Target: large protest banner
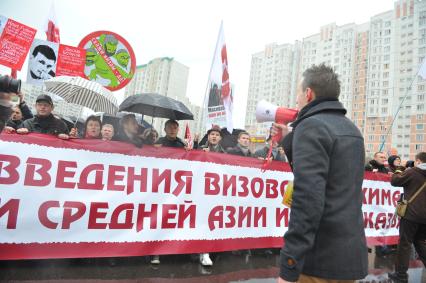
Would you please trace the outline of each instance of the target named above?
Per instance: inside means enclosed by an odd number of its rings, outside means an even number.
[[[13,20],[0,15],[0,64],[11,68],[17,70],[21,70],[21,69],[36,33],[36,29],[32,28],[20,23]]]
[[[140,149],[125,143],[75,139],[64,141],[52,136],[33,134],[25,136],[3,133],[0,137],[0,250],[0,259],[83,257],[123,256],[212,252],[241,249],[276,247],[282,246],[282,237],[288,226],[290,209],[281,204],[283,192],[293,177],[288,164],[273,161],[269,169],[262,173],[262,161],[243,157],[194,150],[188,152],[182,149],[146,147]],[[395,188],[390,185],[388,176],[368,173],[363,185],[363,208],[367,238],[370,245],[395,243],[397,239],[399,220],[393,213],[396,202],[400,195],[400,188]]]

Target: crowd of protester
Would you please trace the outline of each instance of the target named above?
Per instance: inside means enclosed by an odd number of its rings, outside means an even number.
[[[54,135],[61,139],[79,138],[84,139],[100,139],[106,141],[118,141],[131,144],[139,148],[145,145],[152,145],[156,147],[169,147],[180,148],[235,155],[266,160],[271,150],[270,159],[283,162],[287,161],[283,148],[269,136],[264,146],[253,152],[249,133],[245,131],[239,132],[237,142],[232,146],[225,147],[223,141],[223,132],[217,125],[206,131],[206,142],[202,143],[199,141],[198,134],[194,136],[194,140],[191,148],[186,140],[179,139],[179,122],[175,120],[167,120],[164,126],[165,135],[161,137],[156,129],[142,127],[138,122],[134,114],[126,114],[120,119],[118,129],[107,123],[103,124],[100,117],[92,115],[86,119],[83,129],[80,133],[74,125],[69,126],[59,117],[53,114],[54,106],[51,96],[45,95],[37,96],[35,107],[35,115],[33,115],[29,107],[25,102],[22,95],[18,93],[19,99],[18,104],[12,107],[11,115],[4,125],[4,131],[8,133],[15,133],[23,135],[30,133],[41,133]],[[403,162],[398,154],[387,157],[385,152],[376,152],[373,158],[366,163],[364,170],[368,171],[398,176],[409,168],[414,166],[415,161],[411,160]],[[383,246],[376,249],[377,255],[386,255],[396,251],[396,246]],[[208,253],[199,254],[199,262],[204,266],[211,266],[213,263]],[[152,264],[160,264],[160,256],[154,256],[150,259]],[[425,159],[425,152],[421,157]],[[395,181],[396,185],[402,185]],[[405,255],[407,249],[405,244]]]

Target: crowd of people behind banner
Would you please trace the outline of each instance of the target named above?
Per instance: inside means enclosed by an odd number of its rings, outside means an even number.
[[[120,119],[119,128],[114,128],[113,124],[103,124],[99,116],[89,116],[86,120],[81,134],[74,126],[68,127],[65,122],[53,114],[54,106],[52,99],[49,95],[44,94],[37,97],[35,107],[35,115],[33,115],[31,109],[25,102],[22,94],[18,93],[19,103],[12,107],[12,113],[5,125],[4,132],[24,135],[33,132],[54,135],[61,139],[81,138],[86,139],[101,139],[107,142],[112,140],[128,143],[140,148],[146,145],[152,145],[158,147],[164,146],[169,147],[200,150],[219,153],[230,154],[267,160],[270,145],[272,144],[270,159],[285,162],[287,161],[283,148],[269,136],[265,146],[253,152],[250,148],[250,136],[248,132],[243,131],[238,134],[237,143],[230,147],[224,147],[221,143],[223,132],[220,128],[215,126],[208,130],[206,134],[207,138],[205,143],[201,144],[197,134],[191,149],[187,142],[178,137],[179,131],[179,123],[175,120],[168,120],[164,125],[165,136],[161,137],[156,129],[150,128],[144,128],[138,123],[134,114],[127,114]],[[366,163],[365,170],[392,175],[391,181],[392,185],[405,187],[406,179],[417,177],[412,174],[401,174],[409,168],[415,166],[413,161],[406,161],[404,165],[399,155],[392,155],[387,158],[385,152],[377,152],[372,159]],[[421,259],[425,262],[425,243],[416,242],[416,235],[409,235],[409,231],[414,229],[411,225],[415,222],[406,221],[401,223],[405,228],[399,233],[405,242],[400,242],[401,255],[397,257],[400,262],[405,262],[411,251],[411,244],[415,245]],[[426,197],[424,193],[418,200],[415,214],[426,216]],[[211,266],[213,263],[208,253],[199,254],[200,263],[204,266]],[[421,152],[415,157],[423,167],[426,163],[426,152]],[[379,255],[392,252],[392,247],[381,247],[376,250]],[[159,256],[154,256],[150,259],[152,264],[160,264]],[[409,267],[402,266],[401,271]]]

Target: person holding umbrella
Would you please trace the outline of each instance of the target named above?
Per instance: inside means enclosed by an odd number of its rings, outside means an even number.
[[[182,148],[186,148],[187,146],[184,141],[183,141],[178,137],[177,137],[179,130],[179,123],[175,120],[170,119],[166,121],[164,129],[165,133],[166,131],[166,136],[160,138],[156,141],[154,145],[158,147],[164,146],[169,147]]]

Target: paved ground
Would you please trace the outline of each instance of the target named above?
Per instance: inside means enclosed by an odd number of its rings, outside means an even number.
[[[225,283],[232,282],[269,283],[275,282],[278,271],[277,264],[279,260],[278,250],[253,250],[250,255],[245,252],[232,252],[220,253],[212,255],[214,266],[210,268],[203,268],[198,262],[197,255],[185,255],[165,256],[161,257],[161,264],[157,266],[151,265],[148,257],[138,257],[116,258],[114,266],[110,259],[66,259],[46,260],[0,261],[0,282],[58,282],[62,283],[75,282],[119,282],[123,283],[132,282],[165,283],[191,283],[200,282]],[[370,254],[369,259],[369,276],[359,282],[366,283],[391,282],[387,277],[386,273],[393,268],[393,256],[380,257]],[[426,282],[426,271],[421,262],[413,260],[410,265],[410,283],[421,283]]]

